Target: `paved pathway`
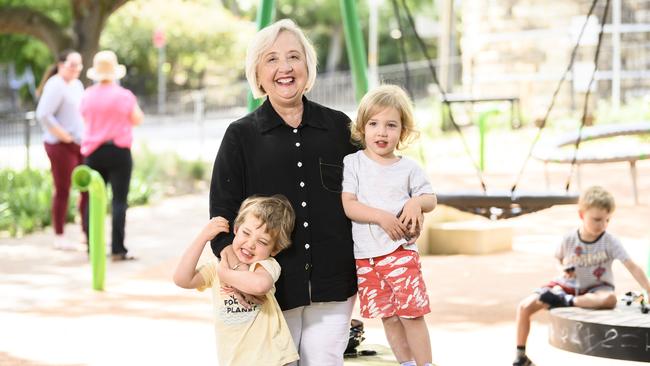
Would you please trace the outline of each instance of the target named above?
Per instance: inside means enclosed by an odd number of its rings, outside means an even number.
[[[39,233],[20,239],[0,239],[0,365],[108,365],[216,365],[209,295],[183,290],[174,286],[170,279],[178,257],[205,220],[207,198],[204,194],[167,199],[152,206],[129,209],[126,244],[139,261],[107,264],[106,290],[102,293],[91,290],[90,269],[84,252],[60,252],[52,249],[50,232]],[[427,318],[430,328],[435,359],[440,365],[508,365],[513,355],[514,306],[532,287],[545,280],[553,269],[551,249],[565,228],[540,227],[550,218],[575,225],[574,208],[570,206],[550,210],[515,220],[516,243],[514,251],[482,256],[427,256],[422,260],[432,302],[432,313]],[[546,314],[536,317],[530,344],[530,353],[539,365],[632,365],[636,364],[575,355],[553,349],[546,342]],[[346,365],[395,365],[378,321],[366,321],[367,338],[362,347],[379,351],[378,356],[346,360]],[[647,258],[643,236],[629,236],[625,243],[637,258]],[[635,288],[633,281],[621,265],[616,266],[620,289]],[[621,208],[622,216],[641,214],[647,219],[650,208],[643,206],[636,208]],[[81,237],[76,225],[67,225],[70,238]]]

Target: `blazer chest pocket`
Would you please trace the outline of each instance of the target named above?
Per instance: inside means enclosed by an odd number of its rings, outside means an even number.
[[[343,170],[343,166],[339,164],[335,164],[326,162],[319,158],[319,163],[321,183],[324,189],[330,192],[337,193],[341,193],[342,191]]]

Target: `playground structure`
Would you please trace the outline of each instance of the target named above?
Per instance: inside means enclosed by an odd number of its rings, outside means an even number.
[[[650,135],[650,122],[633,123],[609,125],[590,127],[583,130],[581,134],[571,133],[558,138],[548,146],[535,150],[534,156],[545,163],[545,167],[549,163],[577,164],[577,181],[579,188],[581,184],[580,171],[580,164],[600,164],[620,162],[628,162],[630,166],[630,173],[634,200],[634,204],[639,204],[636,161],[650,159],[650,147],[646,146],[641,147],[618,144],[615,148],[611,146],[607,149],[596,150],[590,152],[578,151],[576,155],[569,151],[560,148],[564,146],[574,145],[580,141],[588,141],[628,135]],[[549,185],[548,173],[545,168],[547,186]]]
[[[647,341],[650,336],[650,317],[638,309],[642,307],[636,304],[632,306],[619,304],[615,309],[597,311],[575,307],[557,308],[550,311],[551,319],[551,325],[549,329],[549,341],[553,346],[567,351],[594,356],[633,361],[650,362],[650,354],[647,350]]]
[[[105,233],[105,224],[106,204],[107,200],[105,183],[100,174],[96,171],[84,165],[80,165],[73,170],[72,176],[72,180],[74,187],[80,190],[89,192],[89,218],[88,223],[89,237],[88,241],[89,249],[89,255],[92,271],[92,289],[99,291],[104,291],[106,260]]]

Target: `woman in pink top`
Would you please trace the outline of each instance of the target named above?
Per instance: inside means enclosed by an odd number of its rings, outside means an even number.
[[[113,195],[112,202],[112,261],[130,260],[135,258],[126,254],[127,250],[124,245],[127,199],[132,169],[132,159],[130,150],[132,142],[132,129],[134,125],[138,125],[143,120],[143,112],[138,106],[136,98],[132,92],[118,85],[116,81],[125,76],[126,70],[124,66],[118,64],[116,54],[111,51],[101,51],[96,54],[93,60],[93,67],[87,71],[88,78],[98,83],[85,90],[81,105],[81,111],[85,121],[85,128],[81,146],[81,152],[85,157],[85,164],[99,172],[106,183],[110,183]]]

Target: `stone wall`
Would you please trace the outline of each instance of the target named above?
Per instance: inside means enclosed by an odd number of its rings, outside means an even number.
[[[548,106],[559,79],[569,63],[571,53],[581,27],[591,4],[591,0],[463,0],[461,6],[461,50],[463,70],[462,85],[458,91],[476,96],[520,96],[525,117],[536,118],[543,115]],[[571,79],[565,82],[556,102],[557,113],[564,113],[571,109],[582,110],[584,94],[573,90]],[[648,22],[650,15],[646,5],[634,0],[623,0],[623,23],[633,23]],[[623,67],[649,68],[645,48],[623,47]],[[586,66],[593,61],[595,42],[579,47],[576,60],[578,66]],[[599,65],[600,70],[611,70],[611,37],[605,34]],[[597,83],[596,96],[610,100],[610,81],[604,80]],[[636,33],[632,35],[623,35],[623,40],[636,38],[635,42],[648,42],[648,33]],[[594,42],[600,26],[596,23],[588,34]],[[593,14],[601,17],[605,1],[600,1]],[[631,83],[622,80],[623,87]]]

